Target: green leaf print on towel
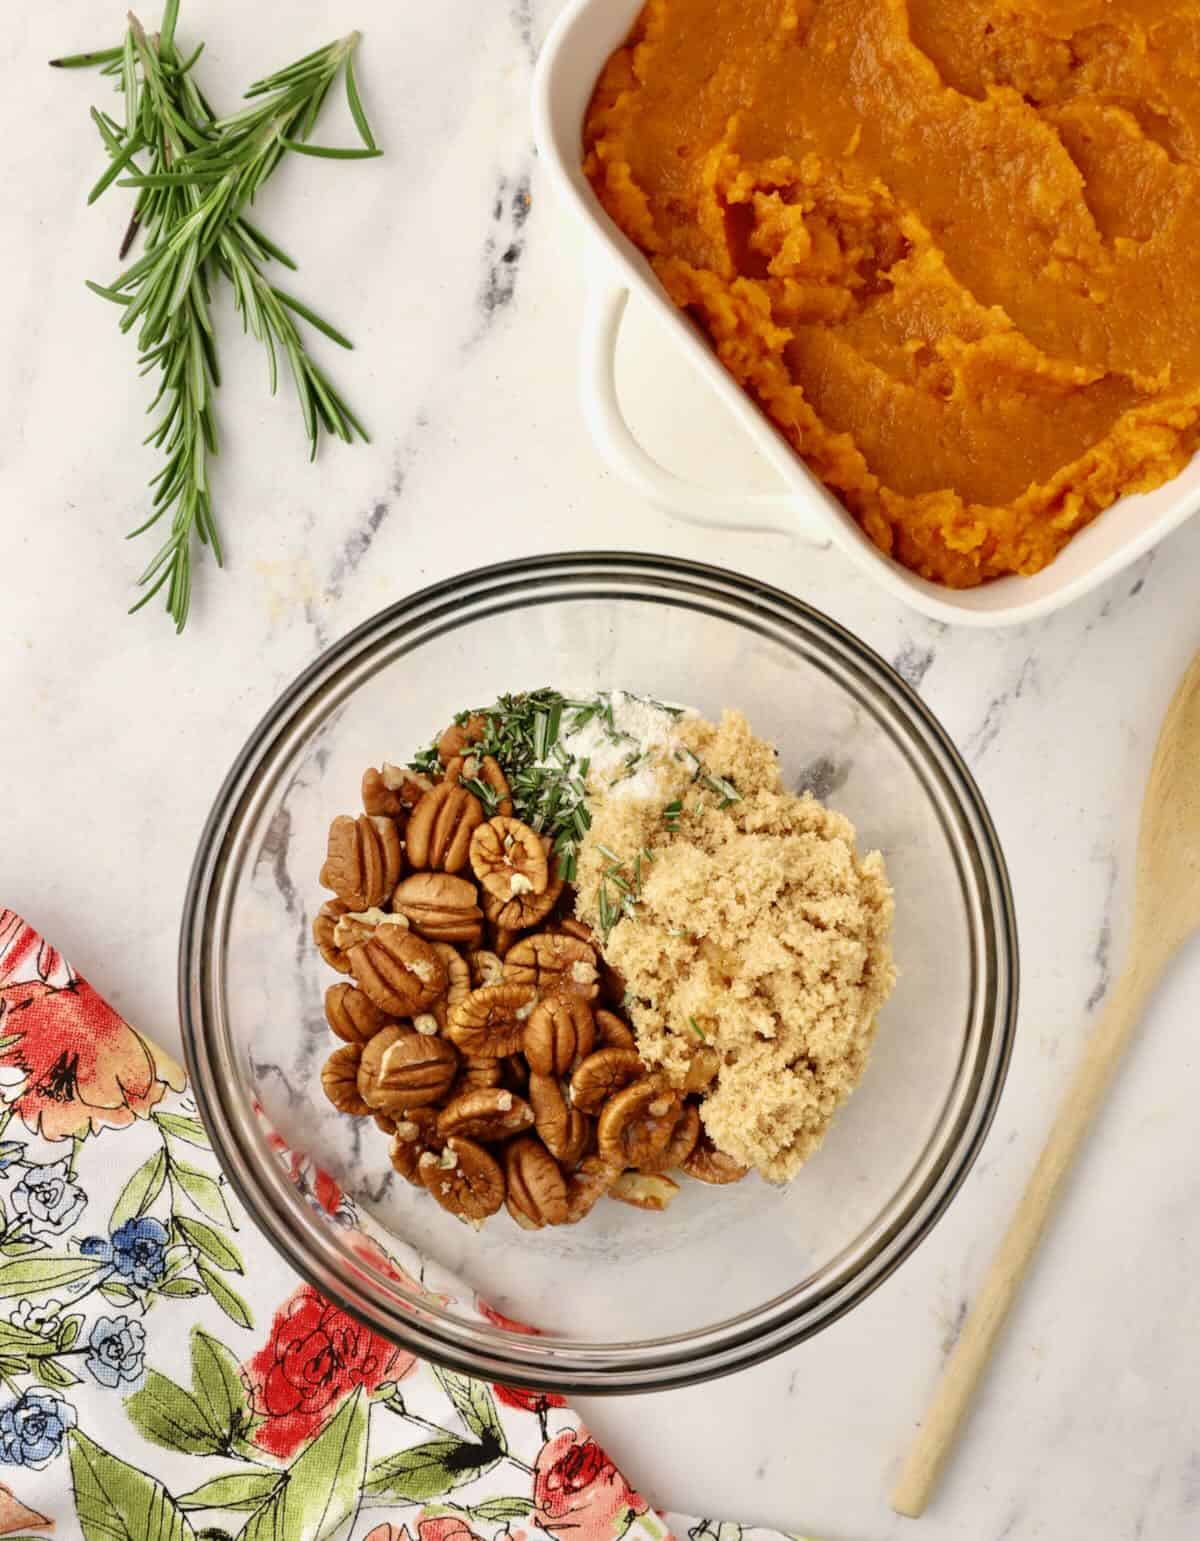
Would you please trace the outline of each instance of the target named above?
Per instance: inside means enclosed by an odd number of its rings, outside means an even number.
[[[322,1431],[288,1467],[284,1484],[264,1507],[257,1511],[241,1533],[241,1541],[323,1541],[334,1534],[357,1509],[366,1469],[369,1409],[364,1391],[359,1387]]]
[[[70,1464],[78,1517],[86,1541],[196,1541],[194,1528],[161,1482],[106,1451],[77,1429],[70,1432]]]

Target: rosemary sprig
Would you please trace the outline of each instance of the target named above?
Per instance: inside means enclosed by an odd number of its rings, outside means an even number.
[[[368,125],[352,71],[357,32],[313,53],[251,86],[249,106],[219,119],[191,75],[203,45],[182,59],[175,43],[180,0],[167,0],[158,35],[151,38],[132,14],[122,47],[51,61],[60,68],[99,66],[124,95],[124,123],[93,109],[92,117],[111,161],[88,197],[92,203],[113,184],[136,189],[139,197],[120,254],[123,258],[140,230],[146,233],[145,253],[108,285],[89,283],[94,292],[122,308],[121,330],[137,330],[141,373],[159,372],[160,384],[150,410],[162,405],[162,415],[146,440],[163,449],[167,461],[155,478],[152,511],[134,535],[170,515],[170,532],[138,581],[147,590],[131,608],[137,611],[165,586],[166,607],[178,631],[186,624],[190,600],[192,537],[210,546],[219,566],[222,557],[211,505],[208,461],[218,447],[211,398],[220,378],[210,307],[214,279],[228,278],[244,327],[267,348],[271,392],[278,386],[278,351],[287,359],[304,420],[311,458],[316,458],[323,429],[347,442],[368,436],[353,412],[310,355],[293,317],[298,317],[346,349],[351,343],[306,304],[267,280],[262,269],[272,260],[294,270],[296,264],[245,216],[245,210],[288,151],[358,159],[381,154]],[[345,150],[307,144],[328,91],[343,72],[348,105],[364,146]]]

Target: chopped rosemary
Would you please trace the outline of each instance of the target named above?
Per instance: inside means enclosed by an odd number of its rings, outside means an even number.
[[[427,748],[417,753],[409,763],[409,768],[421,774],[432,776],[439,772],[441,768],[441,761],[436,741]]]
[[[490,819],[496,816],[502,799],[497,791],[479,778],[473,778],[459,783],[475,795],[479,800],[483,807],[486,817]]]
[[[603,941],[606,942],[620,917],[619,907],[615,907],[606,885],[602,880],[598,896],[598,918]]]
[[[701,784],[718,795],[722,799],[718,806],[721,811],[742,799],[735,786],[726,779],[704,772],[700,776]]]
[[[552,838],[560,875],[568,882],[576,877],[578,845],[590,826],[585,787],[576,762],[559,742],[565,715],[568,732],[574,732],[574,717],[590,703],[570,699],[548,686],[528,692],[503,695],[489,707],[465,710],[455,715],[459,724],[476,715],[484,721],[484,735],[476,746],[478,753],[494,757],[503,770],[510,787],[516,816],[539,833]],[[439,765],[436,741],[409,761],[413,770],[435,773]]]
[[[687,1020],[692,1030],[702,1041],[707,1042],[707,1036],[699,1026],[694,1016],[689,1016]]]
[[[505,694],[488,707],[463,709],[453,719],[460,725],[475,717],[482,722],[484,732],[474,747],[478,754],[496,759],[509,785],[516,817],[552,840],[559,873],[566,882],[576,881],[578,848],[591,826],[586,780],[596,757],[596,738],[622,753],[617,782],[634,773],[650,753],[620,726],[611,692],[584,699],[570,697],[548,686],[526,692]],[[641,896],[645,864],[653,861],[653,852],[643,847],[630,862],[606,846],[596,848],[606,863],[599,900],[600,929],[606,936],[622,917],[631,916]],[[436,740],[409,761],[412,770],[435,775],[441,766]],[[481,800],[490,817],[498,804],[491,790],[474,781],[466,784]],[[629,697],[677,719],[685,711],[645,697]],[[585,740],[589,754],[576,756],[569,743],[592,724]],[[669,825],[683,811],[681,800],[665,810]],[[599,765],[611,765],[616,757],[606,754]],[[626,742],[635,746],[625,754]]]
[[[698,756],[686,746],[676,751],[675,756],[676,761],[689,767],[692,771],[693,781],[716,794],[721,800],[718,806],[720,811],[741,800],[741,796],[732,782],[710,772]],[[697,802],[696,811],[697,815],[702,811],[703,805],[702,800]]]
[[[683,805],[682,800],[676,799],[663,808],[663,821],[669,832],[678,832],[680,819],[683,812]]]

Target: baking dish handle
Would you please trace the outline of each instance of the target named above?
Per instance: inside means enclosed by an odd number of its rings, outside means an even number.
[[[591,276],[582,336],[581,379],[584,415],[597,448],[609,467],[654,506],[693,525],[743,534],[771,534],[815,544],[828,544],[828,535],[805,529],[794,492],[741,493],[716,491],[680,477],[662,467],[637,441],[626,422],[616,389],[615,368],[617,341],[630,290],[598,271]]]

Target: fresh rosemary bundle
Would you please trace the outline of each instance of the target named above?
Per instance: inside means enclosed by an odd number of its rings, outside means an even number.
[[[90,205],[113,184],[136,189],[139,197],[119,255],[123,260],[140,231],[145,233],[145,252],[108,285],[88,282],[93,291],[122,308],[121,330],[137,330],[141,374],[157,373],[160,387],[148,410],[163,409],[146,440],[163,450],[167,461],[154,479],[153,511],[132,536],[169,517],[170,532],[138,580],[146,591],[130,609],[138,610],[165,587],[167,611],[180,632],[186,623],[190,603],[192,538],[210,547],[219,566],[222,559],[209,488],[208,461],[218,451],[212,394],[221,381],[210,306],[216,280],[227,278],[244,325],[268,350],[270,391],[277,389],[279,352],[287,359],[314,459],[324,430],[347,442],[368,436],[350,408],[309,353],[294,318],[298,317],[347,350],[352,344],[310,308],[270,281],[263,270],[272,261],[294,271],[294,261],[245,216],[247,207],[288,151],[349,160],[380,155],[363,110],[352,68],[358,33],[319,49],[250,87],[245,108],[219,118],[193,77],[204,44],[182,57],[175,40],[180,0],[167,0],[159,32],[151,37],[132,14],[121,47],[51,60],[59,68],[100,67],[124,96],[123,122],[93,107],[91,115],[111,160],[89,195]],[[362,146],[343,149],[308,144],[325,98],[340,74]]]

